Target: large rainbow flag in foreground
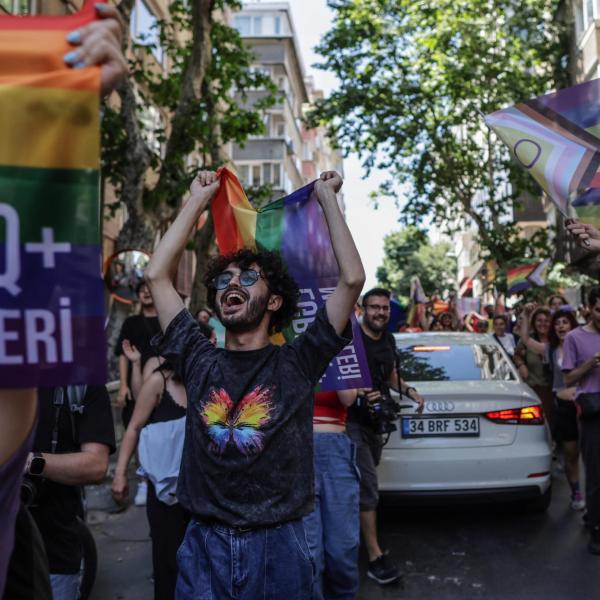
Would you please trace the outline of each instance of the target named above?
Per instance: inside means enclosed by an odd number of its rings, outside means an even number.
[[[220,178],[220,188],[211,206],[219,250],[221,254],[232,253],[244,247],[279,251],[289,270],[301,289],[300,312],[290,326],[273,340],[278,343],[289,341],[304,331],[314,319],[318,307],[322,305],[336,286],[339,272],[324,215],[313,191],[314,182],[258,210],[253,208],[236,176],[228,168],[221,168],[218,173]],[[359,325],[352,317],[353,341],[333,360],[321,381],[321,389],[328,390],[370,387],[371,383]]]
[[[104,311],[103,286],[100,274],[100,212],[98,176],[99,160],[99,99],[100,77],[98,68],[70,69],[63,61],[63,55],[72,49],[65,39],[67,33],[93,20],[95,16],[93,4],[89,2],[81,13],[65,17],[0,17],[0,386],[4,388],[44,386],[75,383],[105,383]]]
[[[564,215],[577,217],[584,221],[600,227],[600,78],[579,85],[520,103],[487,116],[486,122],[508,146],[513,156],[534,178]]]

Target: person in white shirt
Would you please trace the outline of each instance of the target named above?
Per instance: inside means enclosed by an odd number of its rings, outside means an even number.
[[[515,339],[512,333],[506,333],[507,321],[505,315],[495,315],[493,321],[493,325],[494,337],[502,346],[508,355],[512,357],[514,354],[516,344]]]

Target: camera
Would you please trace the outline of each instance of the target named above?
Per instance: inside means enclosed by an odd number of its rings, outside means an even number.
[[[372,427],[376,434],[381,435],[389,434],[397,429],[395,422],[398,419],[401,409],[400,405],[391,397],[388,386],[380,386],[381,399],[370,403],[365,396],[360,396],[357,400],[357,406],[364,408],[365,412]]]
[[[398,429],[395,422],[398,418],[400,413],[400,405],[392,399],[389,393],[382,392],[382,396],[380,400],[373,404],[371,412],[372,416],[372,420],[375,432],[379,435],[389,434]]]

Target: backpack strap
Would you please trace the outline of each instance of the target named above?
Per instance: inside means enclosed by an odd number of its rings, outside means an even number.
[[[71,385],[66,388],[66,393],[69,406],[69,414],[71,422],[72,433],[73,439],[77,445],[79,444],[79,440],[76,413],[78,415],[82,415],[84,411],[84,399],[87,389],[87,385],[83,384],[81,385]]]

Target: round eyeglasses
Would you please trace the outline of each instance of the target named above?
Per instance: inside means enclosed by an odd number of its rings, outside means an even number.
[[[239,284],[244,287],[250,287],[255,284],[262,275],[257,271],[253,269],[244,269],[239,274]],[[229,271],[225,271],[213,278],[212,283],[217,290],[221,290],[227,288],[232,280],[236,275],[236,274]]]

